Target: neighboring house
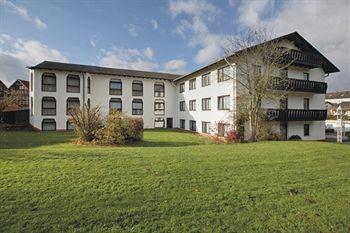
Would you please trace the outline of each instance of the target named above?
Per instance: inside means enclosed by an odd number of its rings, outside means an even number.
[[[7,91],[7,87],[0,79],[0,99],[4,97]]]
[[[18,98],[17,102],[18,110],[22,110],[29,109],[29,82],[25,80],[18,79],[8,88],[9,94],[13,94],[19,96],[16,98]]]
[[[35,66],[30,67],[30,123],[39,130],[63,130],[70,129],[68,111],[70,107],[84,104],[96,105],[100,106],[102,112],[105,116],[111,108],[121,110],[128,115],[143,117],[145,128],[163,127],[170,128],[174,127],[204,133],[217,133],[223,136],[230,128],[234,128],[232,114],[236,108],[236,99],[240,98],[237,88],[236,77],[227,79],[225,74],[229,73],[235,77],[235,71],[222,59],[183,76],[165,73],[139,71],[52,62],[45,61]],[[287,46],[292,49],[293,65],[288,68],[287,74],[290,90],[284,109],[278,105],[264,101],[261,105],[276,117],[269,123],[274,130],[288,138],[293,135],[298,135],[307,140],[320,140],[325,139],[325,121],[327,113],[325,102],[325,95],[327,88],[325,76],[330,73],[340,71],[300,35],[296,32],[274,39],[280,41],[282,46]],[[245,135],[250,134],[245,129]]]
[[[326,128],[336,130],[338,126],[336,113],[339,106],[341,107],[343,115],[343,119],[344,127],[345,131],[350,131],[350,91],[341,91],[343,92],[339,92],[327,93],[326,95],[326,99],[325,99],[328,112],[328,116],[326,122]]]

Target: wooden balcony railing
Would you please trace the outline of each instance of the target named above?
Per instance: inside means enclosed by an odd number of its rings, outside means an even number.
[[[282,121],[321,121],[326,120],[327,116],[327,110],[312,110],[292,109],[267,109],[267,117],[269,120]]]
[[[311,92],[321,94],[325,94],[327,90],[327,83],[323,82],[312,81],[296,79],[275,77],[273,80],[272,87],[279,90],[295,91],[304,92]]]
[[[323,57],[319,55],[311,53],[295,50],[290,50],[286,56],[285,57],[286,61],[289,62],[293,61],[293,63],[292,64],[311,68],[322,67]]]

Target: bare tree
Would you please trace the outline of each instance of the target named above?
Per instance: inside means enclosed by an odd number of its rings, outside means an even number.
[[[250,134],[249,140],[254,141],[258,140],[260,130],[263,130],[266,117],[266,111],[262,105],[263,101],[278,102],[286,96],[286,91],[288,88],[287,80],[281,77],[282,74],[292,61],[286,59],[288,52],[291,50],[282,45],[283,41],[275,39],[272,40],[273,34],[265,29],[250,29],[239,36],[228,38],[224,48],[225,56],[224,60],[235,72],[233,78],[237,85],[237,99],[236,104],[237,108],[234,117],[237,124],[248,124]]]

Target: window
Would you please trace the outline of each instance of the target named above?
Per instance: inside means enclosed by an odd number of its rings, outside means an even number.
[[[121,80],[110,80],[109,87],[110,88],[109,93],[111,95],[122,95],[122,84]]]
[[[66,125],[66,129],[67,131],[71,131],[74,130],[74,127],[72,123],[68,120],[67,119]]]
[[[309,110],[309,98],[304,98],[304,103],[303,104],[304,110]]]
[[[68,75],[67,78],[67,92],[74,93],[79,93],[80,91],[80,77],[77,75]]]
[[[157,128],[164,128],[165,124],[165,122],[164,118],[160,117],[156,117],[154,123],[154,127]]]
[[[230,124],[222,123],[223,122],[219,123],[218,124],[218,136],[222,136],[221,137],[228,135],[227,134],[230,130]]]
[[[228,66],[218,69],[218,82],[226,81],[226,80],[230,79],[229,70],[229,68],[231,67]]]
[[[158,83],[157,81],[154,85],[154,96],[157,97],[164,97],[165,95],[165,88],[164,83],[160,82]]]
[[[196,131],[196,121],[192,120],[189,121],[190,125],[190,130],[192,131]]]
[[[70,115],[75,108],[79,108],[80,106],[80,102],[79,98],[67,98],[66,105],[66,114],[69,115]]]
[[[47,115],[56,115],[56,99],[53,97],[43,97],[42,100],[42,115],[46,116]]]
[[[191,111],[195,111],[196,109],[196,100],[190,100],[189,103],[189,110]]]
[[[180,107],[180,111],[185,111],[185,101],[180,101],[179,103]]]
[[[202,133],[210,133],[210,122],[202,122]]]
[[[143,85],[142,81],[135,80],[134,82],[133,80],[132,87],[132,95],[135,96],[143,96]]]
[[[163,100],[155,100],[154,107],[154,114],[157,115],[164,115],[165,113],[165,101]]]
[[[43,119],[42,124],[42,130],[45,131],[55,131],[56,129],[56,123],[54,119]]]
[[[196,79],[193,79],[189,80],[189,90],[197,89],[196,88]]]
[[[91,92],[91,82],[90,77],[88,77],[87,82],[87,91],[89,95]]]
[[[180,127],[181,129],[185,129],[185,119],[180,119]]]
[[[132,115],[143,115],[143,104],[142,99],[133,99],[132,104]]]
[[[32,117],[34,115],[33,102],[33,97],[30,97],[30,111]]]
[[[278,72],[280,72],[280,76],[283,78],[288,78],[288,68],[284,68],[286,69],[282,69]]]
[[[57,91],[56,90],[56,75],[53,73],[44,73],[42,76],[42,91],[53,92]]]
[[[309,136],[309,124],[304,124],[304,136]]]
[[[33,89],[33,72],[31,72],[30,75],[30,90],[32,93]]]
[[[119,98],[111,98],[109,104],[109,108],[110,112],[111,110],[122,111],[122,100]]]
[[[309,73],[303,73],[303,79],[309,81]]]
[[[90,98],[87,99],[87,105],[89,109],[91,107]]]
[[[202,75],[202,87],[204,87],[210,85],[210,73],[209,73]]]
[[[230,96],[228,95],[226,96],[219,96],[218,99],[218,110],[229,110],[230,106],[229,107],[230,103],[229,105],[230,100]]]
[[[179,92],[182,93],[185,91],[185,83],[180,83],[179,86]]]
[[[261,75],[261,66],[257,65],[253,65],[253,72],[255,76]]]
[[[211,98],[203,98],[202,101],[202,110],[205,111],[211,110]]]

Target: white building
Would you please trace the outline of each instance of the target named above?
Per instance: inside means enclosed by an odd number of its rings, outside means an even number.
[[[65,130],[70,128],[67,120],[69,107],[84,103],[94,106],[100,106],[103,114],[107,114],[110,108],[119,108],[128,115],[139,116],[143,118],[145,128],[163,127],[172,128],[181,128],[202,133],[218,133],[222,135],[232,126],[233,118],[232,114],[236,106],[236,98],[240,96],[237,90],[235,71],[226,64],[224,60],[220,60],[182,76],[165,73],[138,71],[51,62],[46,61],[30,68],[30,123],[39,130]],[[283,46],[288,46],[293,49],[291,54],[295,60],[292,66],[288,68],[287,76],[289,81],[290,92],[283,108],[275,103],[263,103],[263,107],[275,116],[275,121],[270,123],[275,130],[282,133],[286,139],[293,135],[300,135],[303,139],[316,140],[325,139],[325,121],[327,113],[325,103],[325,95],[327,87],[324,79],[329,73],[338,72],[337,68],[296,32],[275,39],[282,41]]]

